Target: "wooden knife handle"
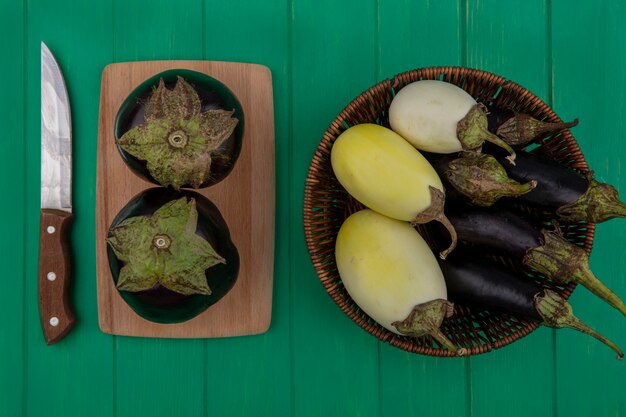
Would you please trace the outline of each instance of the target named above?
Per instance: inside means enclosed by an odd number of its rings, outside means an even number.
[[[51,209],[42,209],[40,219],[40,236],[38,293],[40,318],[45,340],[48,345],[56,343],[69,333],[75,323],[75,316],[71,308],[69,295],[71,270],[69,236],[69,228],[73,215],[64,211]]]

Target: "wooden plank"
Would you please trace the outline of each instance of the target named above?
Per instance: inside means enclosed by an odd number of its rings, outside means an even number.
[[[382,416],[415,415],[437,415],[435,413],[448,416],[468,416],[469,392],[469,385],[467,381],[467,366],[468,360],[464,358],[439,358],[422,356],[400,350],[388,344],[381,344],[380,357],[380,365],[381,373],[380,382],[381,390]]]
[[[626,53],[623,42],[626,36],[623,20],[626,6],[622,1],[586,2],[573,9],[570,2],[558,0],[553,2],[552,20],[552,43],[554,66],[554,103],[557,108],[563,108],[563,118],[579,117],[581,121],[574,133],[590,166],[599,180],[613,184],[621,193],[623,198],[626,194],[626,178],[623,174],[623,156],[626,151],[624,136],[626,129],[624,118],[626,92]],[[613,416],[626,414],[626,399],[623,382],[626,378],[626,368],[615,360],[615,354],[598,342],[575,332],[565,330],[557,334],[557,415],[578,415]],[[626,225],[625,220],[615,219],[597,226],[590,267],[619,297],[626,298],[626,260],[623,255],[622,242]],[[622,348],[626,348],[626,320],[615,310],[592,295],[585,288],[578,288],[570,299],[577,316],[610,338]]]
[[[116,416],[143,416],[166,417],[174,415],[197,416],[204,416],[207,404],[204,396],[205,370],[206,365],[202,340],[154,339],[132,339],[119,337],[116,348],[116,398]]]
[[[0,120],[4,132],[0,137],[0,154],[5,156],[0,164],[0,188],[11,204],[0,204],[0,215],[3,219],[2,233],[6,238],[0,240],[0,252],[6,260],[4,274],[3,289],[0,293],[0,304],[8,314],[2,326],[2,337],[0,337],[0,376],[0,415],[15,416],[24,414],[23,404],[24,392],[25,327],[24,290],[26,285],[24,273],[24,219],[25,198],[23,192],[25,185],[25,153],[24,118],[25,102],[24,91],[25,87],[24,42],[24,3],[13,2],[0,5],[0,38],[9,40],[3,51],[5,65],[0,66],[0,77],[4,80],[10,80],[3,88],[3,98],[0,102]]]
[[[381,0],[379,11],[380,30],[379,35],[379,79],[390,77],[400,72],[422,67],[445,65],[461,65],[463,61],[464,39],[465,39],[463,6],[462,2],[453,1],[421,2]],[[467,359],[436,358],[412,354],[381,343],[380,352],[380,364],[381,408],[383,416],[414,415],[432,415],[465,416],[468,408]],[[446,392],[445,401],[442,401],[442,392]]]
[[[463,64],[465,36],[465,1],[451,0],[420,2],[408,0],[379,0],[379,45],[377,49],[380,56],[378,60],[378,66],[381,78],[387,78],[401,72],[423,67],[451,65],[455,66]]]
[[[289,0],[271,2],[253,1],[242,4],[236,2],[214,1],[206,0],[205,7],[204,59],[255,63],[268,66],[271,70],[274,90],[276,163],[276,202],[274,284],[272,323],[268,332],[260,336],[227,339],[206,343],[206,399],[209,409],[209,415],[240,416],[289,416],[291,408],[291,371],[289,329],[289,277],[290,226],[286,219],[289,214],[291,201],[288,188],[290,175],[289,155],[292,139],[289,130],[291,111],[289,99],[289,65],[288,38]],[[230,360],[220,360],[227,351]],[[228,378],[214,377],[218,375],[233,375]]]
[[[314,271],[303,241],[302,224],[302,201],[306,172],[314,151],[327,127],[345,105],[364,90],[376,82],[376,17],[375,0],[366,2],[354,0],[341,2],[325,0],[314,2],[293,2],[293,23],[292,47],[293,61],[293,105],[292,134],[294,142],[290,162],[292,167],[290,188],[291,202],[289,221],[292,248],[289,256],[291,281],[291,341],[292,345],[294,416],[355,415],[374,415],[379,412],[378,341],[355,325],[334,303],[324,290]]]
[[[268,68],[260,65],[210,61],[169,61],[145,61],[110,65],[103,71],[99,139],[96,211],[97,266],[99,316],[100,327],[104,332],[118,335],[191,338],[235,336],[264,333],[270,324],[273,270],[274,172],[274,139],[271,77]],[[212,77],[226,85],[238,99],[243,109],[245,124],[242,149],[231,173],[222,181],[210,187],[195,190],[215,204],[228,226],[232,240],[239,254],[240,264],[237,280],[231,291],[220,301],[191,320],[175,324],[160,324],[143,319],[123,300],[113,281],[108,262],[106,239],[108,229],[121,209],[136,195],[155,186],[139,177],[126,166],[115,145],[114,127],[116,114],[124,101],[143,81],[169,69],[183,69],[196,71]]]
[[[116,351],[115,376],[116,412],[117,416],[135,416],[139,415],[168,416],[175,414],[190,416],[202,416],[206,413],[204,362],[205,340],[165,340],[116,337]],[[133,2],[115,1],[113,33],[114,39],[114,62],[154,59],[200,59],[202,55],[202,43],[199,36],[203,29],[201,3],[183,4],[172,0],[154,1],[141,0]],[[144,362],[144,355],[150,355],[151,361]]]
[[[508,3],[491,0],[481,1],[473,0],[468,3],[467,46],[468,66],[493,72],[524,86],[545,100],[550,100],[550,51],[546,40],[549,36],[546,15],[546,2],[538,0]],[[552,416],[554,409],[554,330],[543,328],[499,351],[471,358],[471,396],[470,401],[472,415],[489,416],[501,416],[504,409],[514,410],[518,416]]]
[[[96,146],[99,82],[101,68],[111,59],[111,39],[109,35],[111,20],[111,3],[106,1],[95,4],[34,0],[27,3],[27,35],[25,48],[27,59],[25,74],[27,82],[26,97],[26,132],[27,147],[25,196],[26,244],[24,278],[27,282],[25,303],[27,324],[25,415],[89,415],[94,409],[107,416],[113,413],[113,390],[112,341],[93,325],[97,320],[95,300],[94,259],[94,189],[95,173],[93,169]],[[45,346],[40,325],[37,303],[37,263],[38,253],[40,189],[40,43],[43,39],[57,58],[65,77],[72,109],[73,137],[73,197],[74,221],[71,234],[74,284],[72,294],[78,322],[74,330],[62,341],[52,346]]]
[[[550,54],[548,38],[547,6],[545,0],[536,0],[510,3],[506,4],[492,0],[481,1],[477,0],[470,0],[468,4],[467,47],[467,66],[494,72],[521,85],[530,90],[548,103],[550,96],[549,85],[550,77]]]

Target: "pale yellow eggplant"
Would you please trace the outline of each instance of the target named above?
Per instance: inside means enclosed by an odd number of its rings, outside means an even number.
[[[335,253],[337,267],[346,290],[363,311],[387,329],[397,334],[417,337],[431,334],[442,346],[461,355],[465,353],[464,349],[459,349],[438,329],[444,318],[452,314],[453,306],[447,299],[445,280],[434,254],[421,236],[409,223],[389,218],[368,209],[353,214],[343,223],[337,236]]]
[[[418,224],[436,220],[445,225],[450,232],[452,240],[450,247],[441,253],[442,259],[456,246],[456,233],[444,214],[445,191],[440,179],[432,166],[412,145],[390,129],[374,124],[361,124],[349,128],[337,138],[331,151],[331,161],[334,172],[341,185],[357,200],[372,210],[392,218]]]

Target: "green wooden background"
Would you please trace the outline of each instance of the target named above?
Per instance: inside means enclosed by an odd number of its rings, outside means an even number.
[[[572,2],[565,0],[502,1],[498,0],[275,0],[271,1],[181,0],[29,0],[25,2],[0,1],[0,37],[2,45],[0,112],[0,197],[2,273],[0,295],[0,417],[27,416],[435,416],[626,416],[626,369],[605,346],[574,331],[541,329],[508,348],[470,359],[436,359],[406,353],[378,342],[345,317],[325,293],[314,272],[305,247],[301,215],[304,181],[310,158],[325,128],[348,101],[378,80],[412,68],[437,65],[462,65],[489,70],[519,82],[543,98],[566,120],[578,116],[582,121],[574,133],[596,175],[626,193],[626,177],[621,174],[626,152],[626,49],[625,2],[618,0]],[[97,326],[95,263],[95,188],[98,106],[101,71],[107,63],[150,59],[199,59],[253,62],[269,66],[273,74],[276,132],[277,214],[273,325],[266,334],[252,337],[200,340],[140,339],[102,335]],[[39,191],[39,41],[46,41],[64,70],[73,110],[75,221],[72,237],[75,263],[74,303],[80,323],[66,339],[50,348],[44,344],[38,319],[36,279],[37,271]],[[599,225],[591,263],[598,275],[621,296],[626,297],[625,219]],[[626,348],[626,319],[579,288],[571,298],[577,314]]]

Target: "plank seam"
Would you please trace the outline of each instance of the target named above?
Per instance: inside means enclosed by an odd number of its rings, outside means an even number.
[[[293,175],[292,162],[294,157],[293,144],[294,129],[293,118],[293,62],[294,58],[293,49],[293,27],[295,15],[295,11],[294,0],[287,0],[287,66],[286,70],[287,80],[287,117],[288,123],[287,127],[288,137],[286,143],[288,156],[286,169],[289,180],[286,188],[287,202],[291,201],[291,185],[293,182]],[[294,297],[292,281],[292,266],[293,252],[291,242],[291,233],[287,233],[287,254],[289,261],[287,291],[289,295],[289,305],[287,310],[289,315],[288,322],[289,359],[290,399],[290,415],[294,417],[296,408],[295,401],[294,385],[295,379],[294,365],[295,361],[293,349],[293,304],[291,301]],[[288,224],[292,224],[294,215],[292,210],[288,210]]]
[[[22,181],[25,190],[26,188],[28,174],[27,163],[28,148],[27,143],[27,123],[26,119],[27,99],[27,73],[26,69],[28,60],[27,56],[28,34],[28,0],[23,3],[22,10],[22,38],[23,46],[22,65],[23,83],[22,87],[23,93],[22,109],[23,161],[23,169]],[[25,351],[28,344],[28,312],[27,281],[26,276],[23,276],[22,289],[22,341],[23,345],[22,350],[22,398],[21,407],[23,415],[28,415],[27,408],[28,404],[27,397],[28,375],[28,356]],[[27,232],[28,228],[27,226],[28,216],[24,216],[22,227],[22,275],[26,274]],[[25,210],[27,206],[27,197],[28,193],[23,193],[23,206]]]
[[[546,60],[548,68],[548,77],[547,84],[548,92],[548,105],[553,106],[554,100],[554,79],[553,46],[552,7],[552,0],[546,0],[545,4],[546,16]],[[557,334],[556,329],[551,329],[552,349],[552,388],[553,394],[552,415],[555,417],[558,415],[558,404],[557,400],[558,390],[557,377],[558,379],[557,366]]]
[[[554,99],[554,76],[553,53],[553,43],[552,36],[553,32],[552,23],[552,0],[546,0],[546,27],[547,35],[546,44],[547,64],[549,68],[548,87],[548,104],[553,107]]]
[[[201,42],[202,46],[202,55],[203,60],[206,60],[207,53],[206,52],[206,37],[207,33],[206,26],[207,17],[206,12],[207,8],[206,7],[206,1],[202,0],[199,1],[201,1],[201,5],[202,27],[202,38]]]
[[[374,66],[375,84],[379,81],[381,73],[381,66],[380,57],[381,53],[380,34],[381,27],[380,8],[380,0],[374,0],[375,14],[375,23],[374,44]]]
[[[461,39],[460,44],[460,56],[461,66],[467,67],[468,59],[468,37],[467,35],[468,29],[469,9],[468,4],[469,0],[459,0],[459,12],[460,16],[459,23],[459,35]]]
[[[467,404],[466,415],[469,417],[473,417],[472,384],[472,362],[470,357],[465,358],[465,362],[466,392],[466,398]]]
[[[208,350],[208,340],[204,339],[202,344],[203,364],[203,391],[202,412],[202,416],[209,417],[208,404],[208,375],[209,371]]]

